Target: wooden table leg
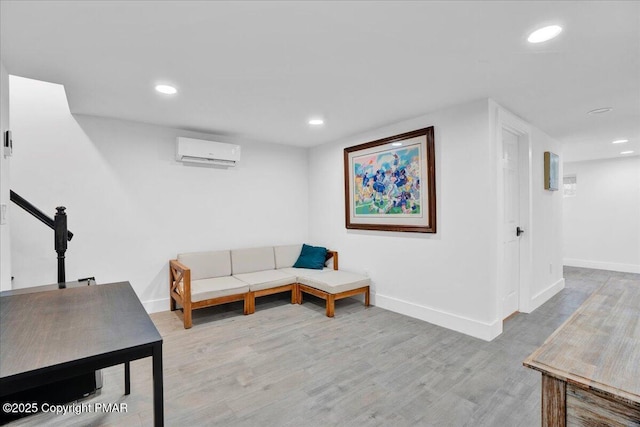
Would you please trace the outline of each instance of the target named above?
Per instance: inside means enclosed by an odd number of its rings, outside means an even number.
[[[542,373],[542,427],[566,427],[566,382],[552,377]]]
[[[130,361],[126,361],[124,365],[125,383],[125,395],[129,395],[130,393]]]
[[[157,427],[164,427],[163,395],[163,379],[162,356],[162,342],[153,345],[153,389],[154,411],[154,425]]]

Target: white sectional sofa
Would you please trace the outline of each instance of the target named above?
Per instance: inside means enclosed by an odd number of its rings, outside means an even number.
[[[244,314],[251,314],[255,312],[255,298],[281,292],[291,292],[291,303],[302,303],[302,291],[324,298],[327,302],[327,316],[334,317],[334,300],[361,293],[365,293],[365,305],[369,306],[369,279],[364,276],[338,271],[338,254],[334,251],[327,251],[326,262],[333,261],[332,268],[317,269],[293,268],[300,254],[302,245],[286,245],[281,246],[201,252],[179,254],[177,259],[170,260],[169,276],[170,294],[170,310],[175,311],[178,303],[182,307],[184,315],[183,319],[185,329],[192,327],[192,310],[199,308],[243,300],[244,304]]]

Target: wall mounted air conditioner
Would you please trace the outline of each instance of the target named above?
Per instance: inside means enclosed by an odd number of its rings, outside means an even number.
[[[240,161],[241,147],[238,145],[188,138],[178,137],[176,145],[176,161],[232,167]]]

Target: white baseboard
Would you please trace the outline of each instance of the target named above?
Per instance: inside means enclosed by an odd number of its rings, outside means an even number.
[[[378,294],[371,293],[371,299],[372,305],[388,310],[412,317],[487,341],[491,341],[502,333],[502,321],[498,320],[491,323],[482,322],[417,304]],[[169,310],[169,298],[145,301],[142,303],[148,314]],[[562,287],[564,287],[564,278],[562,282]]]
[[[169,311],[169,298],[162,298],[164,299],[151,300],[142,302],[145,309],[149,314],[152,313],[164,311]]]
[[[490,341],[502,333],[502,320],[496,320],[491,323],[487,323],[468,318],[429,307],[386,296],[377,293],[373,298],[376,306],[384,309],[402,314],[478,338],[486,341]]]
[[[521,310],[521,312],[530,313],[542,305],[559,292],[565,287],[565,279],[563,278],[553,284],[532,297],[527,310]]]
[[[575,259],[568,259],[564,258],[563,262],[565,266],[588,268],[630,273],[640,273],[640,264],[629,264],[606,262],[594,261]]]

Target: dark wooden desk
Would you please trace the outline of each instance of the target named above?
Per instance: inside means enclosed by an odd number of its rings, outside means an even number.
[[[0,297],[0,396],[20,391],[110,366],[125,363],[126,391],[128,393],[128,362],[138,359],[151,356],[153,363],[154,424],[161,427],[164,423],[163,402],[162,338],[128,282],[115,283],[6,296]]]
[[[524,361],[524,365],[542,373],[542,426],[640,426],[640,280],[611,279],[591,296],[543,345]]]
[[[22,294],[40,292],[45,291],[56,290],[60,289],[60,284],[49,284],[47,285],[39,286],[13,289],[4,291],[0,291],[0,297]],[[89,283],[85,281],[81,282],[77,281],[67,282],[63,283],[63,288],[67,289],[80,287],[89,286]],[[93,280],[92,285],[97,284]]]

